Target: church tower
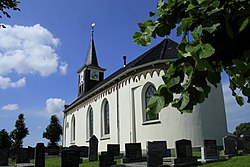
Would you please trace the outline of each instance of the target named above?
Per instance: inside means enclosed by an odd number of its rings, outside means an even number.
[[[92,24],[92,34],[90,42],[89,47],[86,58],[85,63],[77,72],[78,74],[78,97],[85,94],[90,90],[96,85],[104,79],[104,71],[106,70],[100,67],[99,68],[96,52],[94,42],[94,25],[96,24]]]

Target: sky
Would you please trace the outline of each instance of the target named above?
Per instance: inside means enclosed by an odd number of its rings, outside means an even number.
[[[99,65],[103,68],[107,69],[105,72],[105,78],[123,66],[123,56],[127,55],[127,62],[131,61],[139,56],[161,41],[161,37],[152,41],[151,45],[147,47],[139,46],[133,42],[133,33],[139,30],[137,23],[142,22],[149,18],[149,11],[156,11],[156,6],[157,0],[135,0],[120,1],[110,0],[105,1],[95,0],[71,0],[73,1],[46,0],[40,1],[36,0],[30,1],[21,0],[19,7],[22,11],[9,11],[11,19],[4,17],[0,20],[0,24],[4,24],[6,28],[0,30],[0,130],[5,129],[10,133],[14,128],[15,122],[20,113],[24,113],[26,126],[29,128],[29,134],[24,140],[24,146],[35,146],[37,142],[47,142],[49,141],[41,137],[49,123],[51,115],[56,114],[62,124],[64,104],[69,104],[77,98],[77,71],[84,63],[88,48],[91,36],[91,24],[95,23],[94,39]],[[227,77],[223,74],[222,81],[227,119],[228,131],[233,132],[236,126],[243,122],[250,122],[250,104],[245,104],[242,108],[237,105],[228,88],[229,83]],[[174,32],[168,37],[177,42],[181,41]]]

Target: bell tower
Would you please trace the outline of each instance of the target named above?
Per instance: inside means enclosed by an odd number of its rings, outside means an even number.
[[[94,42],[94,29],[95,23],[93,23],[91,32],[92,32],[91,38],[87,54],[85,61],[85,64],[77,71],[78,75],[78,97],[85,94],[90,90],[96,85],[104,79],[104,73],[105,69],[100,67],[99,68],[96,52]]]

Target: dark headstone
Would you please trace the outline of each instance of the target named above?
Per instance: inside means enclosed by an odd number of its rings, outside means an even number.
[[[88,155],[89,147],[85,146],[79,146],[80,156],[81,157],[88,157]]]
[[[197,158],[192,156],[192,145],[190,140],[182,139],[183,140],[179,140],[175,142],[176,150],[176,154],[177,158],[174,159],[174,164],[181,164],[185,166],[196,165],[198,164],[197,159]]]
[[[243,139],[244,151],[246,152],[250,152],[250,135],[248,134],[244,135],[243,134]]]
[[[217,147],[216,140],[204,140],[204,159],[218,159],[218,152]]]
[[[69,149],[63,149],[61,153],[61,167],[79,167],[80,159],[80,153],[79,149],[71,148],[67,148]]]
[[[35,153],[35,148],[28,146],[28,151],[30,159],[34,159]]]
[[[97,161],[98,159],[98,140],[94,134],[90,139],[89,142],[89,161]]]
[[[143,157],[142,156],[141,143],[125,143],[125,158],[123,158],[123,163],[139,162],[145,161],[147,160]]]
[[[184,140],[180,140],[176,141],[176,154],[177,158],[192,158],[192,147],[191,142],[192,141],[188,140],[182,139]]]
[[[35,167],[45,167],[45,147],[43,143],[37,143],[35,150]]]
[[[244,150],[244,144],[243,139],[239,138],[237,140],[237,150]]]
[[[163,150],[162,145],[157,142],[147,142],[147,167],[157,167],[161,165],[163,165]]]
[[[112,154],[109,152],[101,152],[101,155],[99,157],[99,167],[109,167],[116,164],[116,161],[114,161],[114,157],[113,154]]]
[[[30,163],[30,158],[28,148],[19,148],[18,150],[17,148],[16,163]]]
[[[48,146],[46,150],[46,151],[48,154],[49,155],[59,155],[59,147],[57,146]]]
[[[118,144],[107,144],[107,151],[112,154],[114,155],[112,156],[119,156],[120,154],[120,145]]]
[[[233,136],[225,136],[223,139],[224,154],[227,155],[236,155],[238,153],[237,150],[237,138]]]
[[[9,151],[9,149],[0,149],[0,166],[8,166]]]

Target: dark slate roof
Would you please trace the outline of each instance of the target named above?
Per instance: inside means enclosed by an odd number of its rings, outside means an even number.
[[[121,74],[132,68],[145,64],[159,60],[170,60],[177,59],[178,57],[176,48],[178,44],[175,42],[171,40],[166,38],[161,42],[143,54],[128,64],[124,67],[115,72],[105,79],[95,86],[90,90],[81,96],[77,98],[74,102],[69,105],[70,106],[74,105],[75,104],[80,100],[83,99],[89,95],[91,95],[92,92]]]
[[[89,47],[86,58],[85,63],[86,66],[90,66],[88,65],[99,67],[98,64],[98,63],[95,47],[93,37],[92,37],[90,42]]]

